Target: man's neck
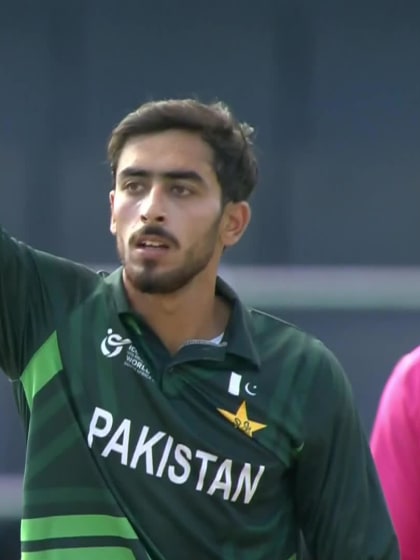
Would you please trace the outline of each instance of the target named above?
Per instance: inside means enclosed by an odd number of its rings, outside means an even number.
[[[221,334],[225,330],[230,314],[230,307],[226,301],[215,294],[215,278],[212,282],[194,281],[184,288],[172,294],[146,294],[139,291],[124,277],[124,284],[129,302],[135,311],[140,314],[145,321],[161,340],[172,355],[187,341],[194,339],[210,340]]]

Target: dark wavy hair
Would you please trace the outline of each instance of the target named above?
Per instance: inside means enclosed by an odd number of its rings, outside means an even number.
[[[151,133],[161,132],[171,129],[179,129],[196,133],[213,149],[214,159],[214,169],[222,190],[222,195],[224,203],[231,201],[236,202],[248,199],[256,185],[258,176],[258,167],[252,139],[253,135],[253,128],[247,124],[238,122],[233,115],[228,106],[221,102],[205,104],[193,99],[168,99],[170,100],[154,101],[143,104],[136,110],[128,114],[113,130],[108,145],[108,158],[114,180],[121,152],[128,139],[134,136]]]

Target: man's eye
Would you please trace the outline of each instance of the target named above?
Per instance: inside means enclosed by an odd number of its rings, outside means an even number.
[[[190,188],[183,185],[173,185],[171,189],[172,192],[178,196],[186,196],[192,193]]]
[[[124,190],[125,190],[131,193],[139,192],[143,187],[140,183],[134,182],[129,182],[124,185]]]

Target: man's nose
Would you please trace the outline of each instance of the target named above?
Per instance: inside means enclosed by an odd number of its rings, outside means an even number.
[[[142,199],[141,206],[141,220],[145,223],[151,223],[156,222],[160,223],[165,222],[166,218],[165,197],[165,193],[163,187],[158,184],[152,186],[145,197]]]

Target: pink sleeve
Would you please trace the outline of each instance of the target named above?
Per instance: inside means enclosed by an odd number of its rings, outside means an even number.
[[[420,556],[420,392],[420,346],[401,359],[393,371],[386,385],[381,398],[371,438],[371,448],[390,513],[399,541],[401,552],[401,560],[419,560]]]

